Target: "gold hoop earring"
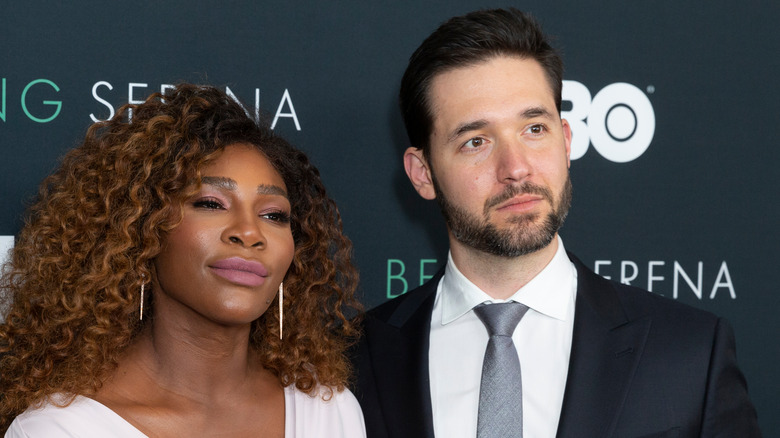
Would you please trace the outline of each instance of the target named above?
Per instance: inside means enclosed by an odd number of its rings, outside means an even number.
[[[283,282],[281,282],[279,286],[279,331],[280,329],[279,336],[280,341],[283,337]]]

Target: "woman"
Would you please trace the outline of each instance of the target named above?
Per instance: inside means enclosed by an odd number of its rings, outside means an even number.
[[[91,126],[83,144],[66,155],[60,168],[44,181],[4,272],[0,289],[7,291],[6,320],[0,328],[0,423],[7,436],[195,436],[332,437],[365,435],[358,403],[345,386],[350,370],[343,353],[356,336],[354,325],[343,312],[358,309],[353,294],[358,276],[350,261],[351,244],[341,231],[341,220],[335,204],[327,197],[317,171],[303,154],[248,117],[242,107],[216,88],[181,85],[164,96],[154,95],[141,105],[125,105],[112,120]]]

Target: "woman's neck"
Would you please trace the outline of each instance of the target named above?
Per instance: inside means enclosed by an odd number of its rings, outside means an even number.
[[[250,325],[232,327],[200,321],[196,318],[181,319],[169,312],[155,313],[132,346],[128,348],[119,360],[119,365],[94,398],[116,412],[140,430],[150,435],[171,436],[204,435],[226,433],[232,436],[257,436],[259,421],[263,430],[262,436],[282,436],[284,432],[284,400],[283,389],[277,377],[263,367],[249,346]]]

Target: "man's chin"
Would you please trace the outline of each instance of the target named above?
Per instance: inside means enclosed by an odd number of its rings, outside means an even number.
[[[533,212],[535,213],[514,214],[508,215],[504,218],[492,218],[493,220],[489,222],[493,227],[501,232],[506,232],[510,233],[515,232],[521,232],[526,229],[534,228],[539,229],[542,227],[542,218],[544,217],[541,213]]]

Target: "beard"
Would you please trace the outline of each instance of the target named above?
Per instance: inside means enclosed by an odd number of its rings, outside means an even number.
[[[521,184],[508,186],[501,194],[486,200],[481,217],[449,202],[439,188],[438,184],[433,180],[437,200],[450,232],[460,242],[477,250],[500,257],[512,258],[536,252],[549,245],[563,223],[569,211],[572,195],[572,187],[568,174],[563,188],[556,202],[549,188],[528,182]],[[490,209],[518,195],[519,194],[534,194],[542,197],[550,203],[552,209],[540,223],[538,223],[539,213],[524,214],[511,218],[507,227],[500,229],[490,222]]]

